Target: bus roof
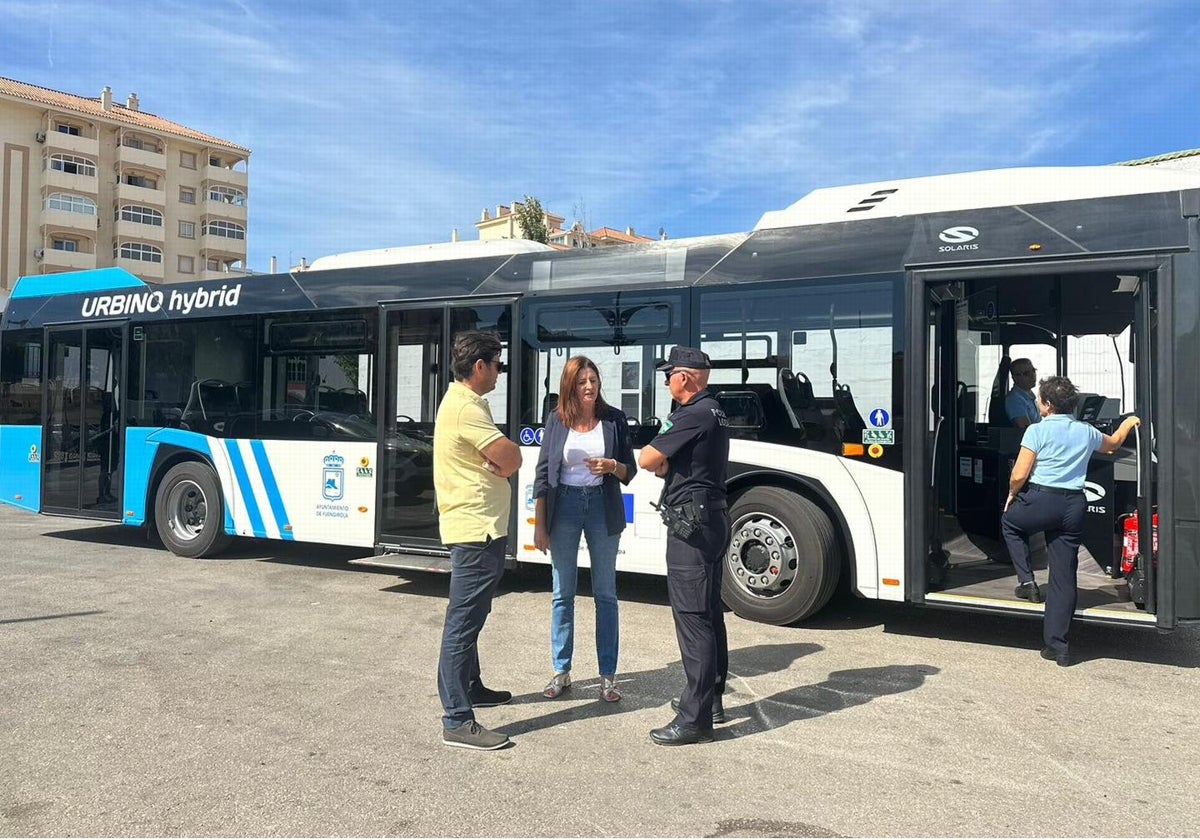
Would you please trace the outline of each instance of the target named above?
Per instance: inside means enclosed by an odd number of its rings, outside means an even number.
[[[785,209],[765,213],[753,230],[759,230],[978,209],[992,207],[1015,206],[1093,198],[1166,192],[1200,187],[1200,172],[1153,167],[1092,166],[999,169],[816,189]]]
[[[424,263],[456,259],[508,255],[555,250],[548,245],[524,239],[501,239],[497,240],[472,240],[418,245],[356,251],[324,256],[314,260],[307,270],[314,271],[357,267]]]

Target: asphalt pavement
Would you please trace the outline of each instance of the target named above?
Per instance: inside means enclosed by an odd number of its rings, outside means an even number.
[[[573,688],[555,702],[539,696],[549,676],[549,573],[540,568],[506,576],[480,643],[485,682],[516,694],[512,705],[478,711],[479,722],[511,735],[513,748],[488,753],[442,747],[435,673],[448,577],[348,566],[357,550],[241,540],[218,560],[178,559],[132,528],[37,516],[0,506],[0,836],[804,836],[1200,836],[1196,770],[1200,763],[1200,630],[1190,627],[1165,636],[1152,630],[1076,626],[1073,645],[1082,662],[1065,670],[1040,658],[1040,625],[1034,620],[956,613],[842,598],[801,627],[770,627],[729,616],[732,692],[724,700],[730,719],[712,744],[670,748],[653,745],[647,732],[666,721],[683,680],[663,580],[621,575],[621,703],[599,701],[591,602],[581,579]]]

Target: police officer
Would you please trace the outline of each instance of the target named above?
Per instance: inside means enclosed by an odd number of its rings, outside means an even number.
[[[729,445],[728,419],[716,398],[706,389],[712,362],[706,354],[695,348],[676,346],[671,350],[668,361],[656,368],[664,373],[672,397],[679,407],[664,423],[653,443],[640,450],[639,465],[666,480],[661,504],[670,508],[675,517],[695,526],[689,535],[682,536],[669,524],[666,555],[668,591],[687,684],[677,703],[672,704],[678,713],[670,724],[650,731],[653,742],[663,745],[678,745],[713,741],[714,716],[724,721],[720,695],[723,690],[729,661],[721,594],[722,559],[729,537],[726,485]]]

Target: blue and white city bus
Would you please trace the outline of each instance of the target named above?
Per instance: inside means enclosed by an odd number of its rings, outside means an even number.
[[[1094,455],[1088,477],[1088,524],[1081,558],[1079,619],[1168,629],[1200,616],[1200,381],[1200,287],[1200,174],[1141,166],[990,171],[818,190],[743,233],[602,249],[561,251],[522,241],[463,243],[324,258],[304,272],[150,285],[117,268],[20,278],[7,302],[0,333],[0,501],[29,511],[154,527],[170,551],[189,558],[213,555],[239,536],[359,546],[366,564],[446,571],[433,491],[431,438],[437,405],[450,379],[447,348],[460,329],[491,329],[503,336],[508,372],[488,399],[497,422],[522,448],[526,462],[515,479],[510,563],[546,563],[533,546],[532,474],[564,360],[582,352],[598,363],[607,399],[629,415],[636,448],[651,441],[673,406],[653,367],[676,343],[702,347],[715,360],[711,384],[731,420],[731,538],[726,557],[724,599],[741,616],[772,623],[791,623],[818,612],[840,583],[865,598],[1016,614],[1038,614],[1043,606],[1018,600],[998,524],[1020,438],[1003,411],[1011,360],[1027,356],[1043,374],[1067,374],[1085,393],[1079,417],[1106,430],[1132,411],[1144,419],[1140,432],[1115,456]],[[627,519],[618,569],[663,575],[664,529],[652,507],[660,480],[641,472],[627,489]]]

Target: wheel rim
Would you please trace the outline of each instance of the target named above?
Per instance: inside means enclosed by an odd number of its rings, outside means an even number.
[[[181,542],[191,541],[199,537],[207,520],[208,510],[207,499],[203,490],[195,481],[184,479],[171,488],[167,500],[168,526],[172,535]]]
[[[791,532],[778,518],[762,511],[745,513],[735,521],[726,558],[728,578],[741,590],[754,598],[768,600],[780,597],[789,589],[795,579],[798,566],[798,554],[795,540]]]

